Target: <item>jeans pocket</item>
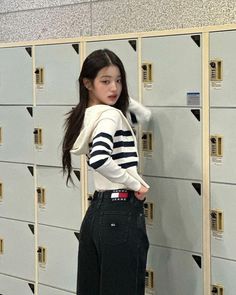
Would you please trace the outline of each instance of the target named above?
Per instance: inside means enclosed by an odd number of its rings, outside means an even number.
[[[128,212],[105,212],[101,215],[100,224],[100,234],[101,242],[104,244],[111,245],[113,246],[122,244],[127,242],[129,233],[130,215]]]

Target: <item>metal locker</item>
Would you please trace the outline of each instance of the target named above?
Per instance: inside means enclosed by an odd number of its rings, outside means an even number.
[[[213,257],[211,261],[212,263],[212,276],[211,281],[212,279],[211,286],[212,284],[211,289],[212,291],[216,288],[217,291],[220,290],[220,292],[216,292],[211,294],[222,295],[230,295],[235,293],[236,285],[235,277],[236,269],[236,262],[231,260],[227,260]]]
[[[18,294],[27,295],[31,295],[35,294],[35,287],[34,283],[30,282],[31,281],[26,281],[16,278],[1,274],[0,275],[0,294],[5,295],[20,295]]]
[[[146,226],[150,244],[165,247],[180,249],[188,251],[202,253],[202,206],[201,183],[185,180],[150,177],[145,177],[145,181],[151,186],[147,196],[144,206],[146,221]]]
[[[71,230],[64,229],[48,226],[39,225],[38,246],[38,251],[39,283],[53,287],[65,290],[66,291],[75,292],[76,288],[77,276],[77,266],[78,244],[78,233]]]
[[[34,163],[33,144],[33,111],[32,107],[14,106],[6,106],[0,109],[0,160],[3,161],[19,162],[24,163]]]
[[[86,47],[86,51],[87,55],[88,55],[95,50],[102,49],[106,48],[114,52],[121,60],[124,65],[125,70],[127,75],[127,84],[130,97],[134,99],[138,100],[138,50],[137,39],[127,39],[123,40],[117,40],[103,41],[87,42]]]
[[[1,217],[18,219],[30,222],[34,222],[35,217],[34,214],[35,201],[34,184],[34,175],[33,166],[22,164],[0,162],[0,215]]]
[[[235,132],[233,127],[236,123],[236,109],[211,109],[210,116],[210,143],[211,165],[211,181],[215,182],[236,183],[236,160],[235,156],[236,152],[236,137]]]
[[[72,107],[60,106],[39,106],[34,109],[34,136],[35,158],[36,164],[40,165],[55,166],[62,166],[62,142],[64,134],[64,129],[63,125],[65,121],[66,113],[70,111]],[[72,155],[72,163],[74,168],[80,168],[80,157],[78,156]]]
[[[32,67],[32,54],[31,47],[17,47],[15,48],[0,48],[0,65],[1,63],[0,72],[0,104],[33,105],[33,90]]]
[[[35,69],[36,93],[36,105],[70,105],[77,104],[79,100],[78,83],[80,68],[80,46],[77,42],[76,44],[62,44],[56,45],[36,46],[35,53],[36,65]]]
[[[235,94],[236,88],[235,82],[236,64],[235,60],[236,40],[236,31],[224,31],[222,32],[214,32],[210,33],[210,59],[209,63],[210,77],[210,102],[211,106],[232,107],[236,106]]]
[[[146,271],[146,290],[145,295],[157,295],[159,294],[164,295],[168,295],[172,294],[177,295],[203,295],[203,283],[202,260],[201,256],[197,254],[185,251],[170,249],[162,247],[150,246],[148,254],[147,264]]]
[[[44,224],[57,226],[70,229],[79,230],[80,228],[82,216],[82,200],[80,178],[80,171],[76,170],[72,171],[72,177],[74,182],[76,186],[74,188],[71,183],[69,189],[66,185],[66,178],[62,178],[62,172],[60,168],[37,166],[37,182],[36,193],[38,200],[38,219],[39,223]]]
[[[22,222],[14,220],[8,219],[0,218],[1,227],[0,228],[0,273],[15,276],[19,278],[34,281],[35,277],[35,246],[34,227],[33,223]]]
[[[223,258],[236,260],[236,255],[235,251],[236,245],[236,223],[235,219],[236,197],[235,199],[236,191],[236,185],[223,184],[211,183],[211,214],[212,238],[211,242],[212,250],[211,248],[212,255]]]
[[[161,176],[202,180],[202,170],[201,131],[201,109],[177,108],[171,108],[155,107],[150,108],[152,112],[152,120],[147,124],[143,124],[142,129],[142,150],[141,152],[142,174],[149,176]]]
[[[142,69],[143,101],[146,106],[190,106],[199,107],[201,103],[201,35],[200,34],[194,35],[185,35],[158,37],[142,38]]]
[[[46,286],[39,284],[38,286],[39,292],[38,290],[38,295],[71,295],[76,293],[72,293],[61,290],[51,287]]]

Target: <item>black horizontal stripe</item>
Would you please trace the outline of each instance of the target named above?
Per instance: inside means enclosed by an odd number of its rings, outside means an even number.
[[[103,132],[100,132],[100,133],[96,135],[93,139],[93,140],[99,137],[103,137],[109,139],[113,144],[113,139],[111,135],[107,133]]]
[[[137,153],[135,152],[120,152],[122,153],[113,154],[112,157],[113,160],[118,159],[130,157],[137,157]]]
[[[99,150],[92,152],[90,156],[90,158],[91,158],[98,155],[109,155],[111,154],[107,151],[103,150]]]
[[[114,136],[131,136],[132,134],[133,133],[129,130],[125,131],[121,130],[117,130],[119,131],[116,131]]]
[[[119,164],[120,167],[126,169],[130,167],[137,166],[138,166],[138,162],[134,161],[136,162],[132,162],[121,164]]]
[[[128,141],[126,142],[122,141],[118,141],[120,142],[115,142],[113,146],[113,148],[124,147],[134,147],[135,145],[134,146],[134,141]]]
[[[109,144],[106,144],[108,143],[101,141],[97,141],[99,142],[96,142],[92,144],[92,148],[98,146],[102,146],[110,150],[112,150],[112,149]]]
[[[102,166],[107,160],[107,158],[100,160],[93,163],[90,163],[90,166],[95,169],[96,169]]]

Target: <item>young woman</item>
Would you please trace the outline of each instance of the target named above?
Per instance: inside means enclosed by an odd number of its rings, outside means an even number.
[[[68,115],[65,124],[65,134],[63,142],[63,151],[62,160],[64,173],[67,173],[67,184],[71,177],[72,166],[71,161],[71,153],[80,155],[86,153],[88,165],[93,169],[94,184],[96,189],[81,226],[80,233],[78,264],[77,294],[82,295],[144,295],[145,289],[145,277],[146,261],[149,244],[147,237],[143,205],[149,186],[137,173],[138,160],[137,143],[134,133],[126,117],[129,109],[136,113],[136,117],[140,119],[142,114],[148,118],[151,113],[147,109],[130,99],[127,91],[126,76],[123,65],[119,58],[111,51],[106,49],[94,51],[84,61],[79,79],[80,91],[80,102]]]

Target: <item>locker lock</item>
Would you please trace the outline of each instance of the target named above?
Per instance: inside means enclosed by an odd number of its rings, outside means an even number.
[[[144,205],[144,213],[146,220],[147,224],[152,224],[153,222],[153,203],[151,202],[145,202]]]
[[[214,60],[211,60],[210,63],[210,80],[213,81],[222,81],[223,79],[223,64],[222,60],[218,59]]]
[[[46,248],[39,246],[38,249],[38,261],[43,268],[46,264]]]
[[[212,295],[224,295],[224,287],[221,285],[213,285],[212,288]]]
[[[143,63],[142,66],[142,78],[144,83],[148,83],[153,82],[153,65],[150,63]]]
[[[145,288],[148,289],[153,290],[154,288],[154,272],[151,270],[146,270],[145,279]]]
[[[146,152],[147,150],[147,152],[151,152],[153,149],[153,139],[152,132],[146,132],[146,131],[142,133],[142,150]]]
[[[44,68],[38,67],[37,67],[35,71],[36,77],[36,85],[43,85],[44,83]]]
[[[219,232],[223,232],[224,230],[223,212],[224,211],[217,209],[213,209],[215,210],[211,210],[211,229],[214,231]]]
[[[37,191],[38,203],[40,206],[41,207],[45,207],[46,203],[45,190],[45,188],[39,187],[37,187]]]
[[[1,181],[0,184],[0,203],[3,199],[3,185]]]
[[[34,128],[34,142],[38,147],[42,146],[43,142],[42,137],[42,129],[40,128]]]
[[[213,135],[210,137],[211,145],[211,156],[220,157],[224,156],[223,155],[223,139],[221,135]]]
[[[2,255],[4,251],[4,243],[2,238],[0,238],[0,255]]]

